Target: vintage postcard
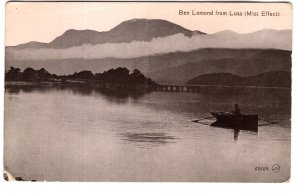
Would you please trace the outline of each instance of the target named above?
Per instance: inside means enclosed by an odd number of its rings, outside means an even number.
[[[30,181],[163,182],[286,182],[290,179],[291,149],[291,102],[292,4],[285,2],[137,2],[8,2],[6,6],[4,140],[4,180]]]

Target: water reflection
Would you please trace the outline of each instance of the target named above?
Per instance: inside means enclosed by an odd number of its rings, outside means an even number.
[[[7,83],[9,84],[5,84],[5,91],[10,94],[14,94],[18,95],[21,92],[29,93],[34,92],[44,93],[48,91],[49,91],[49,89],[50,85],[42,85],[36,84],[20,83],[16,85],[12,83]]]
[[[121,136],[121,140],[128,142],[131,142],[136,144],[141,148],[151,148],[163,145],[170,143],[175,143],[174,139],[175,140],[176,139],[174,136],[168,135],[165,133],[157,133],[151,132],[153,133],[123,133],[118,135]]]
[[[244,133],[252,134],[253,135],[257,135],[258,131],[258,129],[246,129],[234,128],[226,127],[218,125],[216,125],[216,121],[213,121],[215,120],[211,118],[213,117],[206,117],[208,118],[197,119],[190,122],[196,123],[200,123],[199,124],[208,126],[215,127],[223,129],[231,129],[234,135],[234,141],[238,141],[238,138],[241,131]]]
[[[15,83],[11,82],[5,84],[5,91],[9,94],[14,94],[18,95],[21,92],[30,93],[34,92],[43,93],[54,91],[58,91],[60,90],[64,91],[66,90],[73,94],[78,95],[87,96],[96,95],[100,95],[105,98],[106,101],[116,103],[128,103],[129,97],[135,102],[144,96],[148,92],[142,91],[135,91],[117,90],[119,91],[113,90],[103,89],[98,87],[94,85],[82,84],[73,84],[51,83]]]
[[[238,129],[234,129],[233,131],[234,135],[234,141],[238,141],[238,137],[240,136],[241,132],[244,134],[252,135],[253,136],[257,136],[258,132],[256,131],[242,130]]]
[[[290,142],[290,128],[282,128],[282,123],[270,126],[261,126],[257,135],[247,131],[230,129],[223,129],[207,125],[192,123],[191,119],[206,117],[210,110],[230,110],[235,102],[239,103],[245,113],[258,113],[260,117],[271,120],[275,118],[290,121],[290,94],[284,90],[274,91],[259,89],[255,93],[245,89],[242,96],[229,96],[230,98],[214,95],[219,93],[217,89],[200,93],[181,93],[153,92],[144,96],[131,94],[116,94],[89,87],[84,88],[58,85],[6,87],[5,96],[5,125],[4,129],[5,137],[4,163],[13,174],[27,180],[70,181],[197,181],[235,181],[242,178],[242,181],[270,181],[270,175],[265,175],[262,179],[261,174],[253,174],[252,164],[267,164],[271,162],[276,162],[284,167],[280,173],[283,182],[289,176]],[[131,102],[136,96],[138,102]],[[225,89],[230,93],[231,89]],[[11,93],[21,93],[16,95]]]
[[[234,129],[234,141],[237,141],[238,139],[239,134],[240,130],[238,129]]]

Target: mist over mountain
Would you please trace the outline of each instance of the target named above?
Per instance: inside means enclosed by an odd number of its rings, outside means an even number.
[[[78,46],[57,49],[51,48],[24,48],[24,45],[20,45],[23,49],[12,47],[7,48],[7,56],[14,59],[23,60],[43,60],[66,59],[91,59],[114,58],[119,58],[123,59],[134,58],[145,56],[164,54],[176,52],[187,52],[197,50],[203,48],[219,48],[242,49],[272,49],[291,50],[291,32],[288,31],[263,30],[248,34],[242,34],[223,32],[217,33],[210,35],[194,35],[190,37],[186,36],[182,33],[170,35],[165,37],[152,38],[151,41],[138,41],[115,43],[107,43],[93,45],[89,44],[85,44]],[[44,44],[38,43],[30,43],[31,46],[41,46]],[[71,38],[76,42],[86,40],[78,38]]]
[[[242,34],[227,30],[211,34],[206,34],[200,31],[191,31],[180,26],[164,20],[134,19],[125,21],[109,31],[101,32],[90,30],[69,30],[49,43],[31,42],[15,46],[6,47],[5,65],[6,69],[10,66],[22,68],[30,67],[37,68],[45,68],[51,72],[58,74],[67,74],[83,70],[91,70],[95,72],[103,71],[112,68],[125,67],[131,70],[137,68],[157,81],[166,82],[185,82],[200,74],[223,72],[227,72],[244,76],[258,74],[267,71],[279,70],[290,71],[291,63],[292,34],[291,30],[278,30],[266,29],[258,31],[252,33]]]

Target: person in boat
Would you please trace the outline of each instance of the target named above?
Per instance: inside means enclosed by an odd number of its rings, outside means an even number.
[[[238,115],[241,114],[239,107],[239,105],[237,104],[235,104],[235,110],[231,112]]]

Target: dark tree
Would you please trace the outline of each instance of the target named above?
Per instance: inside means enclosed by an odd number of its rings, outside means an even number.
[[[95,78],[94,79],[94,74],[90,71],[85,70],[77,73],[76,71],[73,75],[69,75],[70,80],[71,79],[80,80],[94,80]]]
[[[32,68],[26,68],[22,73],[22,80],[27,81],[34,81],[38,79],[38,75],[37,71]]]
[[[135,69],[134,69],[133,73],[130,76],[130,81],[128,81],[132,84],[147,84],[147,79],[139,70]]]
[[[47,81],[51,79],[52,77],[52,75],[43,68],[41,69],[35,72],[37,72],[37,78],[35,79],[42,81]]]
[[[19,68],[15,68],[11,66],[9,70],[5,73],[5,80],[10,81],[19,81],[21,78],[21,69]]]
[[[120,68],[115,69],[111,69],[107,71],[106,71],[100,75],[96,75],[100,78],[100,81],[107,83],[124,83],[124,85],[127,81],[129,76],[129,71],[128,69],[119,67]]]

